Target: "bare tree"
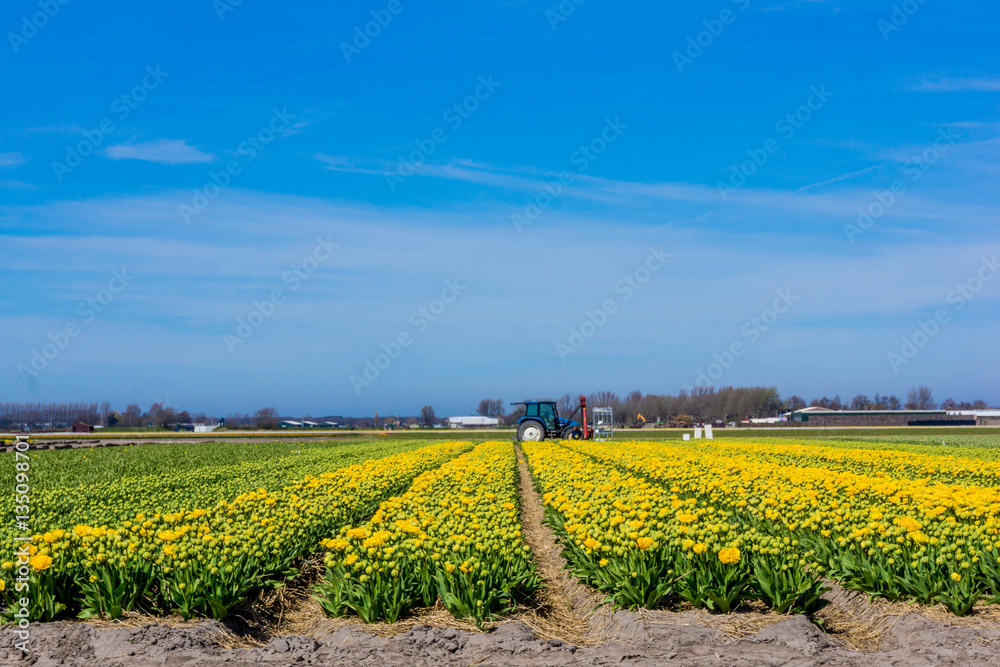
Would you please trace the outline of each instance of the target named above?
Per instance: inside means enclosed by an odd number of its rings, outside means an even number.
[[[270,407],[266,407],[258,410],[254,415],[254,421],[259,429],[272,429],[277,428],[279,416],[276,408]]]
[[[911,410],[928,410],[935,409],[937,404],[934,402],[931,390],[926,386],[920,386],[910,390],[907,395],[907,401],[905,407]]]
[[[420,419],[422,424],[426,426],[433,426],[436,420],[435,412],[433,407],[429,405],[426,405],[421,408],[421,415]]]
[[[502,423],[506,425],[515,425],[521,417],[525,415],[525,405],[518,405],[513,412],[505,415],[502,419]],[[560,407],[560,415],[566,416],[562,412]]]
[[[561,395],[557,401],[557,408],[558,414],[565,417],[572,413],[576,408],[578,404],[574,399],[574,397],[570,394],[566,393],[566,394]]]
[[[151,420],[156,428],[164,428],[171,424],[176,423],[177,420],[174,408],[168,406],[164,407],[162,403],[156,403],[150,410],[151,416]]]
[[[593,407],[617,407],[619,400],[618,396],[614,393],[609,391],[600,391],[590,396],[588,400],[588,404],[592,404]]]
[[[506,411],[502,399],[482,399],[477,408],[477,413],[481,416],[498,418],[504,416]]]
[[[800,410],[806,407],[807,405],[804,399],[796,395],[793,395],[787,399],[786,406],[789,411],[795,411]]]
[[[142,413],[141,409],[138,404],[132,403],[127,406],[123,415],[125,426],[130,427],[135,427],[139,425]]]
[[[871,402],[867,396],[863,394],[856,395],[851,401],[850,408],[853,410],[868,410]]]

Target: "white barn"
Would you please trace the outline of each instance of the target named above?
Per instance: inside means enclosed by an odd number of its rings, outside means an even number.
[[[486,427],[499,427],[499,420],[495,417],[471,416],[448,417],[448,427],[453,428]]]

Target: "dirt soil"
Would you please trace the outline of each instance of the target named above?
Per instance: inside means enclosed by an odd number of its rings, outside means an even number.
[[[787,617],[737,641],[722,631],[681,614],[674,623],[647,623],[648,636],[627,641],[613,639],[590,647],[579,647],[557,639],[539,640],[523,622],[506,622],[483,633],[415,625],[399,636],[381,637],[352,624],[319,636],[290,635],[272,638],[265,646],[250,648],[225,648],[219,643],[227,631],[213,620],[177,627],[154,623],[136,627],[96,627],[88,623],[44,624],[31,629],[30,653],[26,659],[13,646],[16,636],[7,629],[0,640],[0,665],[52,665],[125,667],[153,665],[463,665],[631,665],[654,664],[701,665],[1000,665],[1000,628],[972,628],[937,622],[913,614],[901,617],[886,632],[880,650],[864,653],[849,648],[834,635],[826,635],[804,616]]]
[[[264,665],[490,666],[511,665],[837,665],[1000,665],[1000,612],[995,605],[981,606],[966,618],[955,618],[942,609],[876,601],[835,586],[825,597],[832,603],[811,620],[803,616],[784,616],[753,607],[725,616],[700,611],[610,611],[595,592],[566,575],[560,550],[550,529],[542,523],[542,506],[519,451],[523,532],[546,586],[530,607],[519,608],[509,618],[480,631],[440,609],[422,610],[394,625],[363,625],[355,619],[327,619],[309,593],[309,583],[319,575],[318,563],[307,564],[299,583],[259,597],[240,615],[225,621],[185,621],[130,615],[119,621],[63,622],[31,625],[28,655],[14,647],[19,637],[9,628],[0,629],[0,666],[131,666]]]

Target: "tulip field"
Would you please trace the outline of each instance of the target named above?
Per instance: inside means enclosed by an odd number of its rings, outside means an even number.
[[[681,602],[726,612],[742,600],[758,600],[779,611],[810,612],[821,607],[825,578],[875,597],[943,605],[958,616],[968,613],[976,602],[1000,601],[1000,464],[996,457],[964,459],[945,447],[939,454],[812,444],[713,440],[666,443],[530,443],[524,446],[551,518],[563,538],[574,573],[625,607],[673,606]]]
[[[419,442],[384,439],[326,446],[232,444],[121,447],[98,452],[33,451],[32,534],[15,533],[8,522],[0,530],[0,598],[9,616],[26,585],[31,619],[118,617],[126,611],[222,619],[259,591],[295,580],[304,559],[321,553],[325,570],[311,592],[326,614],[393,623],[414,609],[442,603],[454,616],[481,624],[505,616],[544,586],[522,533],[521,510],[525,501],[513,442]],[[831,581],[874,597],[943,606],[961,616],[976,604],[1000,602],[1000,448],[874,442],[802,441],[786,437],[771,440],[551,441],[522,443],[524,459],[544,505],[546,521],[562,545],[570,574],[624,608],[704,608],[724,614],[751,600],[781,613],[812,613],[822,608]]]
[[[100,614],[115,618],[127,609],[222,618],[251,592],[294,576],[295,561],[316,551],[321,538],[332,530],[370,515],[385,497],[404,490],[416,475],[437,467],[472,446],[466,443],[444,443],[392,454],[393,445],[379,443],[332,455],[335,463],[325,466],[322,455],[314,457],[315,474],[304,474],[283,486],[256,487],[263,466],[301,466],[301,461],[266,460],[248,467],[245,477],[226,476],[207,486],[191,486],[191,472],[142,476],[120,483],[96,482],[99,494],[88,494],[86,488],[48,490],[39,494],[43,532],[33,535],[29,543],[16,543],[14,534],[4,535],[0,544],[10,559],[0,563],[0,592],[9,606],[14,600],[17,551],[26,544],[30,613],[34,619],[49,620],[68,615],[86,618]],[[60,524],[59,509],[70,519]],[[173,492],[175,486],[185,490],[179,495]]]
[[[326,582],[320,587],[325,596],[324,607],[331,615],[341,615],[349,608],[366,621],[396,621],[405,610],[417,604],[430,607],[440,595],[448,609],[458,618],[474,618],[478,623],[509,611],[541,585],[521,538],[516,460],[511,443],[488,442],[432,471],[421,474],[404,495],[383,502],[371,520],[357,527],[343,526],[336,536],[322,542],[328,551],[325,561],[329,569]]]

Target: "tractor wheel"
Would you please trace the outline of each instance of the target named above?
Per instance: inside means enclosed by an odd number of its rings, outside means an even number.
[[[564,429],[560,436],[562,439],[573,440],[577,440],[581,438],[581,431],[579,427],[570,426]]]
[[[527,421],[522,423],[518,429],[517,435],[519,441],[541,441],[545,439],[546,433],[544,427],[536,421]]]

